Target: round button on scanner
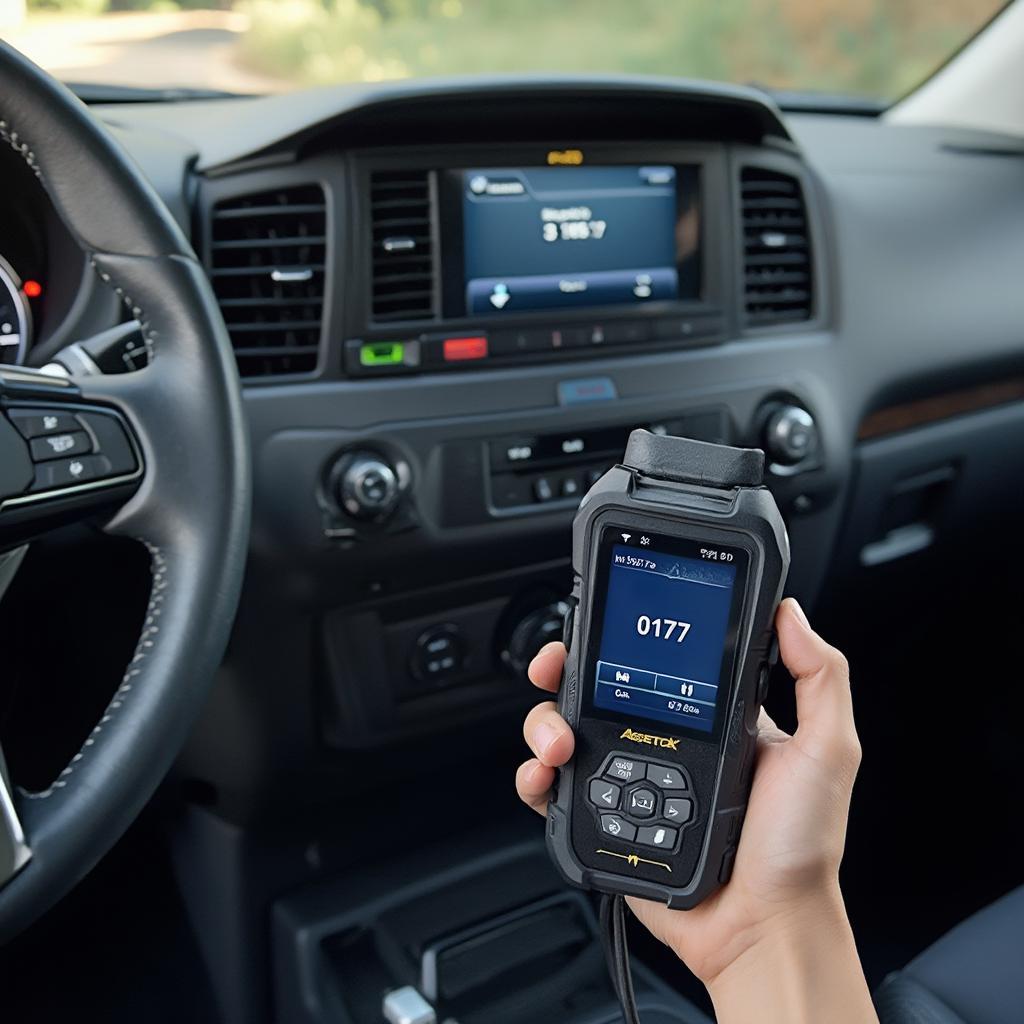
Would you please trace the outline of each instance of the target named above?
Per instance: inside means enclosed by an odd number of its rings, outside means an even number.
[[[643,819],[653,817],[655,813],[657,798],[656,794],[653,790],[646,788],[638,788],[630,790],[625,810],[632,817]]]

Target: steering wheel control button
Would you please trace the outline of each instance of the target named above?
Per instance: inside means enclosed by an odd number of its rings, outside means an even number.
[[[601,829],[605,834],[624,841],[631,842],[635,840],[637,835],[637,828],[619,815],[611,814],[601,814],[600,820]]]
[[[0,499],[20,494],[28,489],[33,479],[33,469],[28,447],[21,434],[0,414]]]
[[[44,491],[72,487],[78,484],[100,479],[111,475],[111,464],[105,456],[99,455],[86,456],[47,461],[37,466],[32,491]]]
[[[622,789],[614,783],[601,779],[595,779],[590,782],[589,793],[590,801],[601,809],[612,810],[618,809]]]
[[[663,817],[677,825],[682,825],[689,821],[693,813],[693,801],[687,798],[669,798],[664,801]]]
[[[111,466],[110,473],[118,476],[134,473],[138,468],[138,462],[124,426],[116,416],[110,414],[95,412],[78,412],[77,417],[93,436],[95,452],[102,454],[109,460]]]
[[[451,624],[429,628],[419,636],[416,642],[411,665],[413,675],[422,682],[440,683],[461,671],[465,660],[465,649],[457,627]]]
[[[630,758],[616,756],[612,758],[604,775],[621,782],[628,783],[638,781],[644,778],[646,763]]]
[[[639,828],[635,841],[643,845],[669,849],[674,847],[678,833],[676,828],[660,825]]]
[[[92,444],[89,435],[83,431],[79,430],[73,432],[57,433],[35,438],[30,441],[31,456],[34,462],[41,462],[54,459],[62,459],[90,453],[92,449]]]
[[[639,788],[629,791],[626,810],[631,817],[646,819],[654,816],[657,802],[657,795],[653,790],[645,788]]]
[[[648,765],[646,776],[647,780],[664,789],[683,790],[688,789],[685,777],[677,768],[659,765]]]
[[[64,410],[37,408],[18,408],[9,410],[8,414],[12,422],[24,438],[29,439],[43,437],[54,434],[75,432],[81,430],[81,425],[74,415]]]

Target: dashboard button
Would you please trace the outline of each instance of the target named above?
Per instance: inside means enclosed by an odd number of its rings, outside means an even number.
[[[625,321],[606,324],[604,328],[604,342],[610,344],[634,343],[648,340],[650,336],[650,328],[647,321]]]
[[[685,778],[679,770],[673,767],[658,765],[648,765],[646,774],[647,780],[660,787],[667,789],[684,790],[688,788]]]
[[[91,441],[88,434],[80,430],[72,432],[58,433],[36,438],[30,441],[31,458],[35,462],[40,462],[85,454],[91,452]]]
[[[82,428],[73,414],[65,411],[34,408],[32,409],[11,409],[8,414],[13,424],[26,439],[35,438],[57,433],[78,431]]]
[[[618,808],[622,789],[614,783],[600,779],[595,779],[590,782],[589,793],[589,798],[592,803],[605,809],[614,810]]]
[[[474,336],[472,337],[446,338],[443,342],[443,355],[445,362],[468,361],[473,361],[486,359],[488,355],[488,339],[484,336]]]
[[[552,349],[551,332],[545,329],[529,329],[525,330],[506,330],[494,332],[491,337],[491,354],[500,356],[546,351]]]
[[[714,320],[699,320],[683,317],[673,317],[655,321],[653,331],[655,338],[659,340],[691,340],[695,342],[702,341],[719,331],[719,322]]]
[[[566,328],[551,330],[551,347],[555,349],[578,348],[590,344],[591,333],[589,329],[582,327],[570,327]]]
[[[538,477],[534,483],[534,497],[539,502],[546,502],[552,500],[554,492],[550,482],[546,477]]]
[[[676,844],[677,830],[671,827],[657,825],[640,828],[635,841],[641,844],[661,848],[671,848]]]
[[[637,833],[636,827],[618,815],[608,814],[601,814],[600,821],[602,831],[608,835],[631,843],[636,837]]]
[[[422,682],[440,682],[462,670],[465,657],[464,647],[457,627],[451,624],[428,628],[417,638],[411,664],[413,675]]]
[[[578,497],[581,492],[580,482],[574,477],[570,477],[563,480],[560,488],[562,497]]]

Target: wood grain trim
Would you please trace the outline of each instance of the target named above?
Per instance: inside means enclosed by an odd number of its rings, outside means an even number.
[[[1024,376],[1017,376],[1005,380],[946,393],[941,395],[891,406],[872,412],[862,420],[857,433],[858,441],[878,438],[954,417],[1024,400]]]

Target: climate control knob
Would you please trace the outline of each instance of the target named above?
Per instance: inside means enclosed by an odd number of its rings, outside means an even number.
[[[355,452],[348,457],[337,475],[336,487],[339,504],[352,517],[362,519],[380,519],[386,517],[396,506],[400,497],[400,487],[397,473],[393,466],[381,456],[370,452]]]
[[[811,414],[801,407],[794,405],[783,405],[774,411],[766,422],[763,441],[765,450],[771,461],[784,465],[794,465],[811,456],[818,446],[818,433],[817,426]]]

